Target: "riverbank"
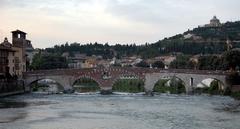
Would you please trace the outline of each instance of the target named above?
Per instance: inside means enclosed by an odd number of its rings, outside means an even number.
[[[19,90],[21,91],[16,91],[4,93],[0,93],[0,98],[11,96],[15,95],[24,94],[26,92],[23,90]]]
[[[235,99],[240,101],[240,92],[234,92],[236,93],[231,93],[231,97]]]
[[[25,93],[25,89],[23,80],[9,79],[0,79],[0,97],[12,96],[13,95],[21,94]]]

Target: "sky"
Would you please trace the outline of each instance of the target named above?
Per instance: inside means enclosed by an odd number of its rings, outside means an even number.
[[[209,23],[209,20],[215,15],[223,22],[240,20],[240,0],[0,0],[0,41],[3,41],[4,37],[7,37],[11,43],[11,31],[18,29],[28,33],[27,38],[32,41],[33,46],[36,48],[40,48],[53,47],[53,45],[77,42],[83,44],[93,42],[115,44],[129,44],[134,43],[138,44],[153,43],[166,37],[169,37],[183,32],[196,27]]]

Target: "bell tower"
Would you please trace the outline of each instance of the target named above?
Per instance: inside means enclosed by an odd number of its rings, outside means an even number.
[[[15,69],[16,75],[21,78],[22,77],[22,73],[26,71],[26,63],[27,59],[26,50],[26,46],[28,41],[26,39],[26,33],[22,31],[18,30],[14,31],[12,31],[12,48],[15,52],[16,51],[14,62],[15,62]]]
[[[12,31],[12,43],[14,47],[21,47],[21,48],[25,47],[26,41],[26,33],[22,31],[18,30],[14,31]]]

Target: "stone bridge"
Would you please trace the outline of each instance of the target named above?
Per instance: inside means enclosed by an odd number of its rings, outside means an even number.
[[[117,80],[125,78],[132,79],[140,79],[144,81],[144,86],[146,93],[151,93],[153,90],[155,84],[161,79],[165,77],[176,77],[183,81],[186,89],[186,94],[191,94],[196,86],[204,80],[209,78],[217,80],[220,82],[223,89],[227,87],[226,78],[227,73],[223,71],[216,71],[194,70],[165,70],[161,69],[139,68],[129,68],[112,67],[108,68],[102,68],[80,69],[67,69],[51,70],[33,71],[24,73],[23,79],[24,79],[26,90],[30,92],[30,85],[38,80],[47,79],[55,80],[57,82],[67,90],[72,89],[75,82],[82,78],[89,78],[97,82],[102,92],[111,92],[113,85]]]

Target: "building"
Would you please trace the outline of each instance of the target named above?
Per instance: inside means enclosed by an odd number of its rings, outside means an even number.
[[[111,63],[106,63],[106,60],[103,60],[102,56],[94,56],[96,55],[89,56],[85,55],[87,54],[73,53],[73,56],[69,56],[71,55],[67,52],[66,52],[62,54],[62,57],[65,57],[68,61],[68,67],[71,68],[77,69],[84,68],[95,68],[101,66],[106,66],[110,64]]]
[[[28,53],[29,55],[33,52],[33,48],[31,42],[31,41],[26,39],[26,33],[22,31],[18,30],[14,31],[12,31],[12,44],[9,42],[7,38],[5,38],[3,43],[0,44],[1,62],[1,73],[5,73],[3,72],[9,73],[12,75],[16,75],[21,78],[22,77],[22,73],[26,71],[28,58],[27,60]],[[33,55],[30,56],[33,57]]]
[[[155,57],[155,61],[159,61],[158,60],[163,62],[165,66],[165,69],[168,69],[172,61],[173,62],[176,58],[176,56],[158,56],[160,57]]]
[[[27,61],[30,65],[31,64],[34,56],[35,54],[39,53],[39,50],[35,50],[32,45],[30,40],[27,40],[25,48],[26,48],[25,51],[26,49]]]
[[[141,62],[142,61],[143,61],[140,57],[136,56],[131,56],[133,57],[124,57],[119,61],[119,65],[120,63],[122,67],[126,67],[133,66]]]
[[[22,73],[26,71],[26,64],[27,60],[26,47],[28,42],[29,44],[29,40],[26,40],[26,33],[22,31],[18,30],[14,31],[12,31],[12,43],[13,47],[12,48],[15,52],[16,50],[15,59],[15,72],[17,76],[22,76]]]
[[[11,49],[11,48],[4,46],[4,43],[6,43],[7,39],[5,38],[4,42],[0,44],[0,76],[4,76],[5,77],[8,73],[13,74],[15,72],[14,63],[14,58],[13,58],[15,53],[16,52]]]
[[[215,16],[210,20],[210,24],[206,24],[205,27],[220,27],[222,25],[219,19]]]
[[[73,56],[72,58],[68,52],[66,52],[61,55],[66,58],[68,61],[68,67],[70,68],[79,69],[84,67],[84,64],[87,58],[86,54],[81,54],[77,53],[73,54]]]

